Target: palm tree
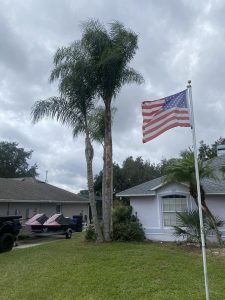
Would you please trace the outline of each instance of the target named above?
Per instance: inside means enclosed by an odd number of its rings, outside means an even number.
[[[198,200],[197,187],[195,173],[194,155],[192,150],[190,149],[181,152],[181,158],[172,160],[168,165],[165,170],[165,177],[164,181],[167,183],[174,182],[174,181],[188,183],[189,187],[190,194],[193,198],[197,207],[198,207]],[[216,219],[211,212],[206,203],[205,198],[205,193],[202,185],[200,183],[201,197],[201,203],[203,211],[207,217],[211,220],[211,222],[214,227],[217,237],[219,243],[221,244],[222,240],[221,235],[217,227],[217,223]],[[208,178],[209,179],[216,179],[213,173],[213,169],[208,165],[200,160],[198,162],[200,179]]]
[[[105,241],[110,241],[111,228],[110,223],[111,218],[112,194],[112,141],[111,118],[111,106],[112,98],[116,96],[124,84],[135,82],[140,84],[143,80],[142,76],[133,69],[128,66],[138,47],[137,42],[138,37],[135,33],[125,28],[124,25],[117,21],[110,23],[110,30],[108,31],[99,21],[91,20],[83,24],[83,33],[81,41],[82,44],[87,51],[92,65],[92,70],[96,80],[96,93],[103,99],[105,110],[104,159],[103,175],[104,179],[104,202],[103,207],[104,235]]]
[[[201,245],[201,236],[200,223],[199,214],[198,210],[191,210],[193,211],[179,212],[176,213],[177,217],[178,225],[174,226],[175,234],[176,236],[181,237],[187,238],[187,241],[193,242],[197,242]],[[211,219],[207,217],[207,216],[204,212],[203,217],[203,222],[205,238],[210,234],[215,232],[215,228],[211,221]],[[220,227],[224,225],[224,221],[221,220],[217,217],[215,217],[217,227]]]
[[[94,187],[92,162],[93,160],[94,152],[91,141],[91,133],[93,128],[94,98],[94,93],[92,85],[94,80],[92,74],[90,71],[88,62],[85,56],[85,52],[79,43],[74,43],[73,51],[71,55],[71,48],[66,48],[58,49],[54,58],[54,67],[51,74],[50,80],[53,81],[59,78],[59,89],[61,93],[62,97],[53,97],[46,100],[38,101],[33,105],[32,112],[33,122],[36,123],[44,117],[49,117],[69,126],[73,129],[73,133],[74,137],[81,133],[85,134],[85,152],[87,167],[87,177],[90,203],[94,226],[98,242],[102,242],[103,238],[97,215]],[[65,65],[70,65],[70,68],[63,68],[60,63],[63,61]],[[73,55],[73,58],[70,62],[70,59]]]

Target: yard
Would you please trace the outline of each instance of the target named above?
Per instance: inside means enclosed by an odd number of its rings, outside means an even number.
[[[173,244],[143,243],[117,243],[98,245],[84,242],[82,234],[78,234],[71,240],[60,240],[36,247],[15,250],[0,255],[0,268],[1,272],[0,289],[0,300],[21,299],[47,300],[56,299],[64,300],[71,299],[99,300],[118,299],[149,299],[154,300],[167,299],[184,299],[191,300],[204,299],[204,293],[201,256],[199,249],[189,249]],[[208,264],[210,293],[211,299],[225,300],[225,257],[215,250],[208,253]]]

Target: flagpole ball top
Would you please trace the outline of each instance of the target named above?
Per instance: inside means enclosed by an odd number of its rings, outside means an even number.
[[[191,87],[191,80],[188,80],[188,84],[187,87]]]

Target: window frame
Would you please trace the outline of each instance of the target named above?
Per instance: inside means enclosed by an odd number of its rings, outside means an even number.
[[[161,205],[161,224],[163,228],[174,228],[172,227],[177,225],[165,225],[164,217],[164,213],[169,213],[184,212],[182,211],[164,211],[163,204],[163,199],[167,199],[164,197],[170,198],[171,195],[172,196],[178,196],[173,198],[176,198],[175,199],[180,197],[184,199],[186,199],[186,203],[187,211],[191,210],[190,209],[189,200],[189,194],[184,192],[185,193],[167,193],[160,195]],[[172,198],[174,197],[171,197]]]
[[[56,206],[56,212],[57,214],[61,214],[62,212],[62,204],[61,203],[57,203]],[[57,212],[57,207],[60,207],[60,210],[58,211]]]

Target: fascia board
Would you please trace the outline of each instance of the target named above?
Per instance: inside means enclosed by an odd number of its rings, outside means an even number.
[[[17,203],[87,203],[88,205],[89,201],[72,201],[60,200],[62,201],[58,200],[23,200],[19,199],[21,200],[15,199],[0,199],[0,202],[4,202]]]
[[[137,197],[141,196],[139,197],[150,196],[155,196],[155,192],[154,194],[127,194],[119,195],[121,194],[116,194],[117,197]]]

